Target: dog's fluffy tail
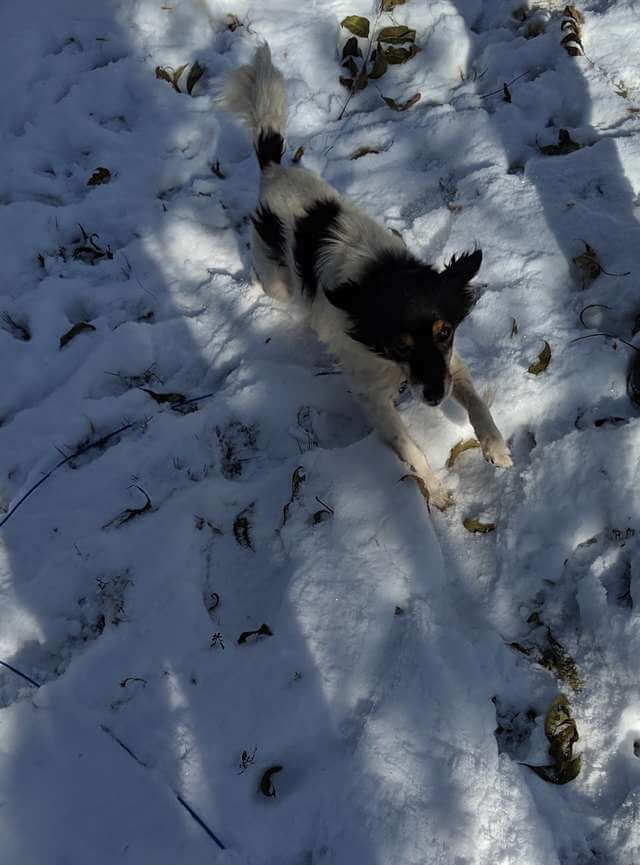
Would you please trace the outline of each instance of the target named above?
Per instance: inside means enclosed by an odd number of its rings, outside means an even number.
[[[222,93],[222,101],[226,108],[237,116],[252,133],[256,152],[262,171],[271,163],[280,163],[282,155],[288,115],[287,96],[285,84],[282,74],[272,63],[269,45],[265,43],[256,50],[252,63],[233,70],[226,79]]]

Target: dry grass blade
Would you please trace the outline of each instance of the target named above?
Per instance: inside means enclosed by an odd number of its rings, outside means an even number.
[[[471,533],[485,534],[494,531],[496,527],[496,523],[484,523],[475,518],[466,518],[462,520],[464,528]]]
[[[111,179],[111,174],[108,168],[102,167],[97,167],[87,182],[87,186],[95,186],[109,183]]]
[[[546,370],[552,357],[550,345],[545,339],[544,341],[544,348],[540,353],[537,360],[528,367],[528,373],[534,375],[538,375]]]
[[[198,61],[195,61],[190,69],[186,84],[187,93],[191,95],[194,87],[206,72],[206,66],[201,66]]]
[[[405,102],[403,103],[398,103],[393,99],[382,95],[382,98],[387,105],[393,110],[397,112],[402,112],[407,110],[421,100],[421,93],[417,93]]]
[[[465,440],[458,443],[451,449],[449,457],[446,463],[447,468],[452,468],[457,458],[464,452],[471,449],[476,449],[480,447],[479,442],[475,439],[471,439]]]
[[[72,340],[77,335],[84,332],[91,332],[96,330],[95,326],[86,322],[79,322],[74,325],[64,334],[60,337],[59,346],[59,351]]]
[[[348,30],[356,36],[363,38],[368,38],[370,28],[370,24],[368,19],[364,17],[353,15],[344,18],[341,22],[341,26]]]

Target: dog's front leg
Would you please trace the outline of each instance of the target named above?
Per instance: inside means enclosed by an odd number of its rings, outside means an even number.
[[[437,477],[425,455],[410,436],[388,393],[367,391],[356,387],[358,397],[381,438],[395,450],[398,455],[425,483],[429,496],[429,501],[440,510],[446,509],[452,502],[452,497]]]
[[[510,451],[496,425],[486,404],[476,391],[468,371],[458,355],[454,352],[450,366],[453,383],[453,396],[466,410],[470,421],[485,457],[488,461],[497,466],[508,468],[512,466],[512,460]]]

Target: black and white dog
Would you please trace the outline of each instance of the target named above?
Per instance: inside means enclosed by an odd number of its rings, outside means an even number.
[[[487,461],[505,468],[512,466],[511,455],[485,403],[475,390],[470,375],[453,348],[455,329],[469,312],[474,299],[469,283],[481,266],[481,250],[452,259],[441,274],[412,255],[399,238],[341,198],[335,189],[299,165],[281,166],[288,111],[285,84],[281,72],[273,65],[267,43],[258,48],[251,64],[233,70],[226,79],[221,102],[250,129],[261,170],[259,201],[252,228],[252,261],[266,293],[279,299],[301,298],[308,306],[311,326],[337,356],[345,374],[380,435],[425,483],[431,503],[443,510],[451,501],[422,451],[410,437],[393,403],[405,378],[427,404],[434,407],[451,394],[465,408]]]

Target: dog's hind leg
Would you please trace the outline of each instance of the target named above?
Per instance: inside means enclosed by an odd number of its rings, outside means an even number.
[[[251,233],[251,246],[253,267],[266,294],[280,300],[288,300],[294,295],[288,268],[285,263],[275,256],[273,250],[263,242],[254,226]]]
[[[485,402],[478,394],[475,389],[468,370],[458,355],[454,352],[450,366],[453,383],[453,397],[465,408],[486,460],[497,466],[507,468],[513,466],[510,451],[497,427]]]
[[[398,455],[425,483],[431,503],[440,510],[445,510],[453,501],[452,496],[441,483],[423,452],[410,436],[390,397],[357,389],[357,395],[381,438],[395,450]]]

